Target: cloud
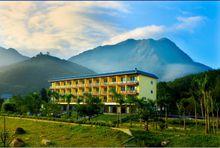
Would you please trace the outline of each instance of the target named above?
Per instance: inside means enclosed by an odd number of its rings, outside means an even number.
[[[159,25],[150,25],[142,27],[140,27],[130,30],[125,31],[111,38],[107,41],[104,42],[103,45],[109,45],[118,43],[127,39],[133,38],[134,39],[139,39],[154,38],[158,38],[162,37],[166,35],[171,35],[177,33],[175,32],[184,31],[188,31],[191,33],[193,32],[195,28],[199,26],[200,24],[205,22],[205,17],[201,16],[197,16],[185,17],[179,16],[181,17],[177,17],[177,22],[169,26]]]
[[[165,28],[164,26],[150,25],[151,26],[147,26],[136,28],[134,29],[123,33],[113,37],[108,41],[103,43],[103,45],[110,44],[115,44],[119,42],[124,41],[124,40],[132,38],[133,39],[140,39],[153,38],[153,37],[155,38],[159,36],[165,32]]]
[[[52,55],[58,56],[64,58],[68,58],[71,56],[100,45],[114,44],[130,38],[138,39],[149,38],[158,38],[173,32],[184,30],[191,31],[201,23],[203,22],[205,18],[201,16],[182,17],[178,17],[176,24],[171,24],[170,26],[158,25],[149,25],[128,29],[126,27],[120,26],[126,18],[122,16],[129,16],[132,12],[130,6],[125,3],[116,1],[106,1],[108,2],[100,1],[95,2],[93,1],[84,1],[78,2],[74,1],[70,2],[60,1],[31,2],[25,1],[27,2],[8,2],[0,3],[0,40],[1,46],[8,47],[12,47],[17,49],[22,53],[26,55],[32,56],[40,52],[45,52],[49,51]]]
[[[20,49],[21,52],[32,56],[37,53],[49,51],[53,54],[62,57],[68,57],[81,51],[100,45],[103,41],[113,36],[115,36],[120,29],[109,19],[100,19],[96,16],[98,15],[104,18],[108,18],[113,17],[112,14],[119,13],[121,14],[126,13],[130,13],[128,7],[124,4],[120,2],[85,2],[87,1],[79,2],[51,2],[8,2],[0,3],[0,41],[3,46]]]
[[[176,29],[179,30],[187,30],[191,32],[193,32],[193,29],[197,27],[199,25],[205,21],[205,17],[201,16],[192,16],[190,17],[177,17],[178,23],[176,26]]]

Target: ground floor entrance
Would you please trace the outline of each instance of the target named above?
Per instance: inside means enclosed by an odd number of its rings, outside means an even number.
[[[118,113],[127,114],[131,112],[132,113],[136,112],[135,111],[135,106],[131,106],[123,105],[121,107],[118,105],[104,105],[103,110],[104,113]],[[61,110],[63,111],[67,111],[67,107],[68,108],[66,104],[62,104],[61,106]],[[74,104],[70,104],[69,107],[70,112],[72,110],[74,110],[75,106]]]

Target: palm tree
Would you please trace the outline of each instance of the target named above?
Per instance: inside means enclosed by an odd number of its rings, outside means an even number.
[[[54,102],[55,99],[58,103],[59,102],[60,96],[61,95],[57,92],[56,91],[52,91],[50,97],[51,95],[51,97]]]
[[[80,103],[84,100],[80,98],[77,98],[76,103],[76,116],[78,121],[79,115],[79,113]]]
[[[70,107],[70,103],[73,96],[72,94],[66,94],[68,95],[64,95],[65,100],[67,103],[67,111],[69,117],[70,115],[69,109]]]
[[[124,102],[124,95],[117,93],[115,89],[111,89],[110,91],[113,95],[116,100],[116,103],[118,103],[120,107],[120,110],[122,109],[122,106]],[[119,119],[118,108],[117,110],[117,120],[118,118],[117,122],[117,126],[119,126]],[[120,112],[120,124],[122,119],[122,115],[121,110]]]
[[[125,102],[128,104],[129,104],[129,108],[130,120],[130,127],[132,127],[132,118],[131,120],[132,113],[133,109],[132,111],[132,107],[137,101],[137,97],[132,95],[128,95],[126,98]]]
[[[155,111],[155,102],[152,100],[144,98],[140,98],[142,99],[138,99],[136,103],[137,103],[138,109],[138,113],[140,120],[144,121],[144,130],[147,131],[149,130],[149,119],[151,118]]]

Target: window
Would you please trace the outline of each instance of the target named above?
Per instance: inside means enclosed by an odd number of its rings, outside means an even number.
[[[121,91],[125,91],[125,86],[122,86],[121,89]]]
[[[125,77],[121,77],[121,82],[125,82],[125,80],[126,82]]]
[[[151,81],[151,85],[153,85],[153,81]]]
[[[92,80],[89,80],[89,84],[93,83],[92,82]]]
[[[112,78],[112,82],[116,82],[116,78]]]
[[[135,90],[135,87],[134,86],[130,86],[130,90],[133,91]]]
[[[136,79],[133,75],[131,78],[130,76],[130,81],[135,81]]]
[[[151,90],[151,94],[153,94],[153,90]]]

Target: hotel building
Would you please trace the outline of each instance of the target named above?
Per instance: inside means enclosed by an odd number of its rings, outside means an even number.
[[[148,98],[154,100],[156,99],[157,79],[159,78],[153,74],[142,71],[136,69],[134,70],[124,71],[109,73],[98,74],[77,76],[63,77],[49,80],[50,84],[51,82],[50,90],[58,92],[60,94],[72,94],[76,97],[73,97],[70,104],[71,105],[77,104],[76,103],[77,98],[83,97],[83,93],[90,93],[94,96],[96,96],[101,99],[105,106],[104,111],[111,113],[115,113],[117,109],[117,104],[113,94],[111,93],[110,89],[115,89],[117,93],[124,94],[126,98],[127,95],[133,95],[139,98]],[[129,113],[129,108],[125,108],[125,105],[119,112],[125,113]],[[67,104],[64,100],[60,100],[58,103],[65,106]]]

